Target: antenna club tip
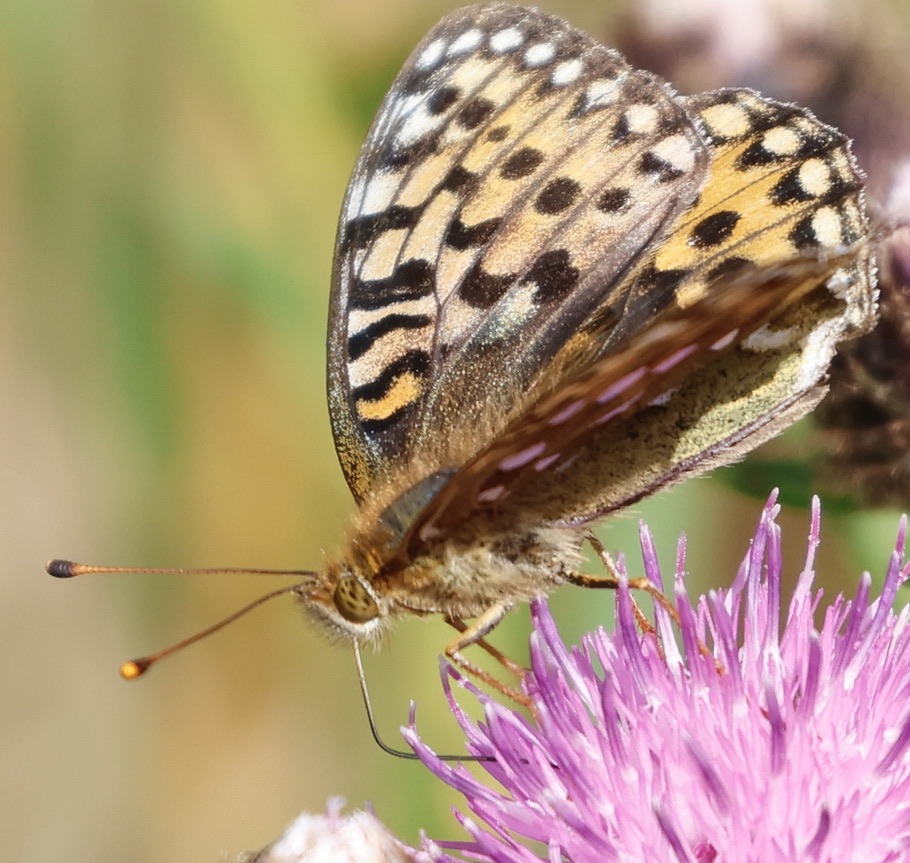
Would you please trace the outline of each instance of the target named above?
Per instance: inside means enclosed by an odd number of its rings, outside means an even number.
[[[151,664],[148,660],[140,659],[127,661],[121,664],[119,670],[120,676],[125,680],[133,680],[139,678],[147,671]]]
[[[69,578],[78,574],[79,565],[70,560],[51,559],[46,562],[45,567],[47,573],[56,578]]]

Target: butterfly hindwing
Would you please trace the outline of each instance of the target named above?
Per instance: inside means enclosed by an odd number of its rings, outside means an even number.
[[[424,539],[444,534],[470,518],[519,518],[531,512],[543,523],[585,521],[630,503],[670,483],[737,458],[811,409],[824,394],[823,377],[838,341],[866,329],[875,316],[873,261],[865,242],[869,228],[864,214],[861,180],[845,138],[801,108],[779,104],[746,90],[727,90],[689,98],[687,104],[713,142],[708,176],[698,201],[675,222],[619,292],[627,301],[621,317],[609,330],[597,332],[598,318],[590,319],[588,341],[600,345],[601,362],[592,357],[590,369],[558,381],[551,396],[514,421],[510,429],[456,473],[414,522],[406,542],[414,555]],[[636,378],[626,395],[632,401],[601,406],[586,401]],[[699,334],[707,317],[718,340],[722,331],[738,332],[722,353],[705,350],[711,337]],[[766,292],[781,298],[774,314],[759,313]],[[684,356],[669,374],[659,373],[669,356]],[[670,336],[662,318],[676,315]],[[747,340],[759,322],[772,325]],[[741,294],[741,302],[729,303],[730,292]]]
[[[679,388],[707,366],[719,365],[748,342],[748,338],[812,294],[826,291],[827,280],[854,257],[852,251],[822,259],[809,256],[778,266],[747,270],[718,286],[688,308],[679,308],[628,339],[615,351],[596,362],[515,421],[498,439],[451,477],[416,518],[402,544],[408,557],[417,556],[444,536],[452,534],[472,518],[496,521],[500,518],[543,522],[548,496],[537,487],[549,486],[565,521],[572,521],[591,483],[582,480],[589,468],[581,457],[591,445],[615,430],[624,420],[665,410]],[[665,463],[648,456],[663,473],[663,484],[669,484],[673,469],[682,474],[698,472],[698,461],[687,463],[682,457]],[[619,504],[628,504],[645,492],[640,489]],[[717,441],[733,449],[734,440]],[[744,421],[738,427],[745,431],[750,425]],[[794,401],[807,394],[794,392]],[[627,443],[636,437],[622,434]]]

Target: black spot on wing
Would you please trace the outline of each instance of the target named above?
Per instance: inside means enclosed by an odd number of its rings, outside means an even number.
[[[538,149],[530,147],[523,147],[511,154],[505,161],[500,169],[500,174],[504,179],[511,180],[523,178],[534,172],[543,162],[545,158],[543,153]]]
[[[440,187],[441,190],[455,192],[467,196],[477,183],[477,175],[469,171],[460,165],[456,165],[447,174]]]
[[[812,200],[814,196],[806,191],[800,179],[800,167],[795,167],[784,174],[772,189],[769,196],[772,202],[778,206],[784,206]]]
[[[459,287],[458,292],[459,297],[470,306],[477,309],[487,309],[494,305],[506,292],[515,280],[515,275],[492,275],[484,271],[479,262],[474,264],[464,277]]]
[[[534,207],[537,212],[543,215],[555,215],[568,209],[577,199],[581,191],[581,185],[576,181],[568,177],[559,177],[550,181],[539,194],[534,202]]]
[[[389,313],[352,336],[348,341],[348,354],[349,360],[353,361],[364,355],[378,339],[397,330],[404,330],[421,329],[429,325],[432,321],[431,316],[419,314],[415,315],[411,314]]]
[[[626,208],[632,199],[631,195],[628,189],[622,188],[608,188],[603,191],[598,198],[596,205],[599,210],[606,213],[614,213],[619,212]]]
[[[571,258],[568,251],[564,249],[556,249],[544,253],[537,258],[523,281],[536,284],[535,300],[542,303],[561,299],[570,293],[578,283],[580,271],[571,264]]]
[[[857,180],[846,181],[829,170],[828,186],[820,196],[807,190],[800,178],[801,167],[797,166],[786,173],[775,185],[771,191],[769,196],[773,203],[779,206],[785,206],[815,200],[823,203],[827,203],[839,200],[855,193],[862,188],[862,184]]]
[[[741,214],[733,210],[723,210],[711,214],[702,220],[692,228],[689,238],[689,243],[696,248],[704,249],[719,245],[729,239],[741,218]]]
[[[462,107],[457,116],[457,123],[467,130],[472,130],[477,128],[487,121],[491,117],[495,110],[495,105],[491,100],[478,96],[470,100]]]
[[[631,131],[627,114],[624,111],[617,119],[611,134],[611,139],[614,144],[620,144],[624,142],[629,138]]]
[[[684,174],[683,170],[674,166],[668,161],[652,151],[647,151],[641,157],[636,167],[639,173],[643,175],[651,174],[656,175],[659,182],[668,182],[677,179]]]
[[[502,223],[502,218],[492,218],[471,226],[467,226],[458,218],[451,223],[446,233],[445,241],[447,245],[459,251],[486,244],[491,239]]]
[[[435,270],[427,261],[418,259],[399,264],[390,276],[382,279],[368,280],[354,279],[350,289],[349,305],[353,308],[366,310],[381,308],[394,303],[426,297],[433,294],[435,286]]]
[[[403,95],[416,95],[414,94],[425,92],[428,86],[432,86],[432,78],[435,70],[431,69],[422,69],[412,68],[411,74],[399,82],[400,89]]]
[[[644,292],[653,302],[653,308],[658,308],[666,305],[666,298],[674,292],[679,285],[689,274],[690,270],[680,269],[660,270],[651,263],[642,270],[636,279],[635,288],[636,292]]]
[[[442,130],[436,130],[406,145],[391,145],[384,150],[377,163],[377,169],[397,171],[418,164],[439,151]]]
[[[366,247],[382,233],[389,230],[411,229],[416,225],[424,208],[422,205],[411,207],[394,205],[380,212],[357,217],[349,221],[345,227],[341,248],[342,253]]]
[[[731,277],[748,267],[753,265],[753,262],[746,258],[738,256],[730,256],[722,261],[707,272],[705,277],[707,282],[710,283],[723,278]]]
[[[439,115],[444,113],[459,99],[461,92],[456,86],[445,86],[439,88],[433,92],[427,102],[427,110],[430,115]]]
[[[750,170],[754,168],[789,161],[792,156],[785,154],[777,153],[767,149],[762,140],[757,140],[746,148],[736,161],[735,168],[740,171]]]
[[[796,248],[800,250],[807,250],[816,248],[821,244],[814,227],[812,216],[810,215],[800,220],[794,227],[789,234],[789,238]]]
[[[807,134],[801,131],[799,145],[795,150],[778,152],[767,149],[764,143],[764,139],[760,138],[747,147],[736,161],[735,166],[736,170],[747,170],[768,165],[783,164],[790,162],[802,162],[815,156],[822,156],[827,153],[835,146],[840,146],[841,142],[832,135],[820,134]],[[777,115],[773,126],[781,125],[781,117]],[[800,112],[790,111],[789,116]]]

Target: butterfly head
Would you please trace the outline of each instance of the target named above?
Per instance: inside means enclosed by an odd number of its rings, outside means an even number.
[[[389,620],[391,609],[388,600],[377,593],[360,567],[348,561],[336,561],[328,564],[323,573],[298,585],[295,592],[310,616],[319,622],[330,636],[340,641],[374,642],[380,639]]]

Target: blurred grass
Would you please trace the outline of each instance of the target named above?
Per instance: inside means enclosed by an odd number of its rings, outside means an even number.
[[[269,588],[250,579],[101,578],[56,584],[40,572],[46,556],[143,565],[313,567],[339,544],[351,504],[333,452],[324,396],[324,329],[335,224],[347,177],[373,112],[403,58],[430,25],[455,4],[353,0],[340,3],[11,2],[0,6],[0,363],[3,525],[0,769],[4,807],[0,844],[9,860],[216,860],[267,843],[301,810],[322,811],[328,796],[343,794],[353,806],[371,799],[379,816],[404,838],[456,835],[448,809],[456,801],[417,766],[383,756],[368,737],[350,657],[303,626],[290,602],[268,607],[128,686],[116,677],[116,664],[194,632]],[[669,565],[679,531],[692,534],[690,568],[711,584],[730,576],[741,557],[759,506],[701,481],[642,505]],[[436,683],[436,657],[448,634],[441,624],[407,623],[368,667],[385,734],[392,741],[413,697],[426,738],[441,749],[459,750]],[[868,555],[831,543],[820,568],[842,571],[849,586],[861,565],[883,567],[895,523],[893,517],[846,530],[883,533]],[[612,617],[612,602],[566,590],[553,601],[569,637]],[[608,11],[579,2],[547,6],[597,31]],[[636,517],[617,519],[607,542],[634,559]],[[516,614],[498,638],[519,655],[526,633],[526,616]],[[799,512],[788,521],[794,573],[808,526]]]

